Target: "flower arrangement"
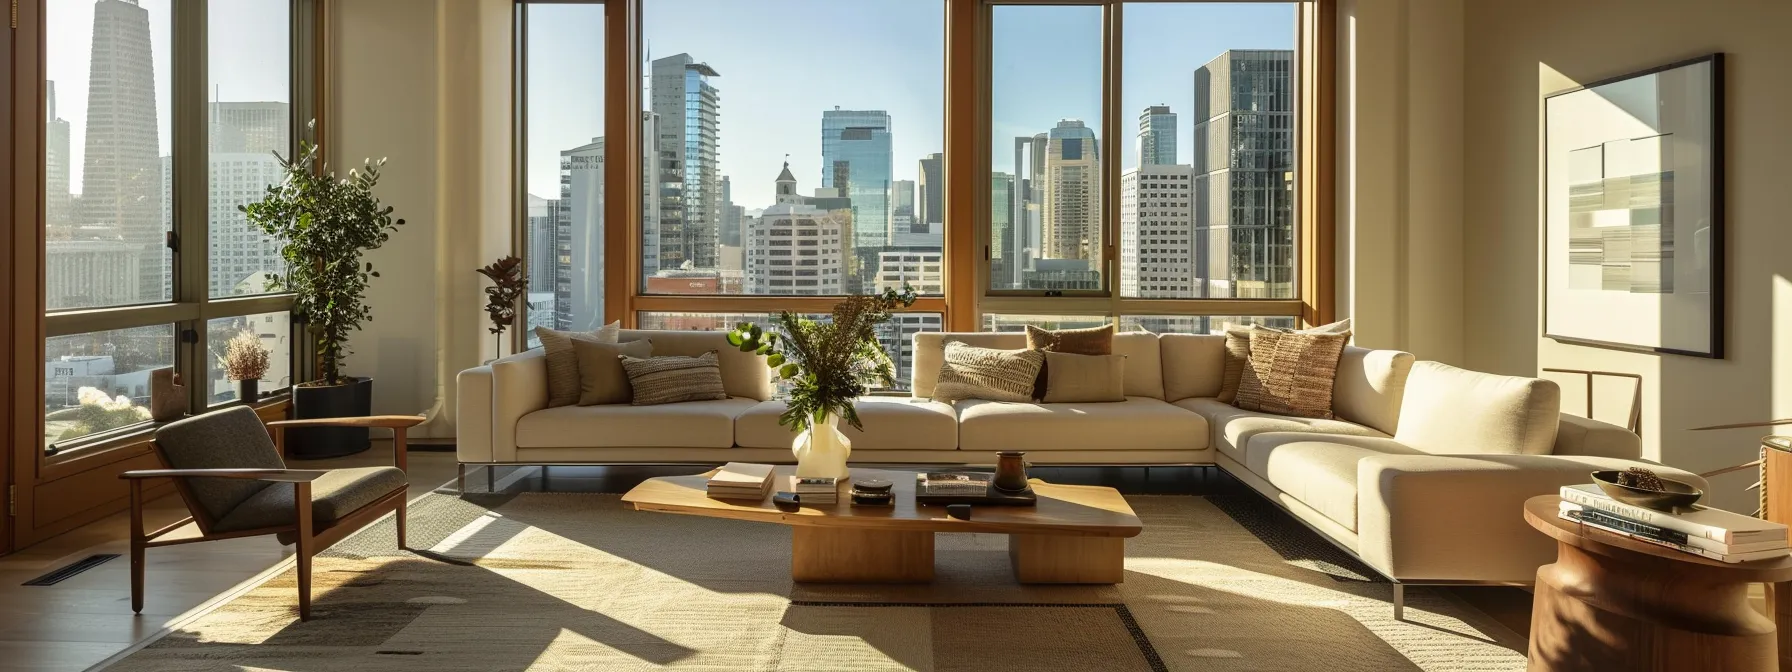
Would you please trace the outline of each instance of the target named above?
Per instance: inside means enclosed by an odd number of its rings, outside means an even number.
[[[743,351],[766,355],[766,364],[774,370],[774,379],[790,383],[787,409],[780,417],[779,424],[800,431],[825,422],[830,415],[844,420],[854,428],[863,429],[854,406],[854,399],[868,393],[868,384],[894,385],[894,366],[878,342],[875,328],[891,318],[893,309],[914,304],[916,292],[905,284],[901,291],[890,289],[879,295],[852,295],[836,304],[828,321],[819,323],[790,312],[781,312],[775,322],[782,334],[766,331],[756,324],[740,323],[728,335],[728,342]]]
[[[243,330],[229,341],[223,361],[223,367],[229,379],[238,381],[247,380],[258,380],[265,376],[270,366],[271,352],[261,344],[259,337],[253,331]]]
[[[513,255],[508,255],[476,271],[492,281],[493,285],[485,288],[488,301],[485,309],[493,325],[488,331],[500,337],[498,346],[501,354],[502,335],[507,328],[515,325],[518,301],[528,292],[524,261]]]

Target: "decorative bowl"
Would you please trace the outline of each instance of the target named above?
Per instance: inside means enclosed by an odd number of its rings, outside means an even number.
[[[1621,472],[1616,470],[1600,470],[1592,472],[1593,481],[1605,494],[1621,502],[1650,509],[1669,512],[1690,507],[1702,498],[1703,492],[1692,485],[1664,477],[1660,478],[1666,489],[1662,491],[1654,491],[1618,483],[1618,477]]]

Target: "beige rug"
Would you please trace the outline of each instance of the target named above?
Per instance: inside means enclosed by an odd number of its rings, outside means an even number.
[[[788,577],[789,530],[781,526],[627,510],[614,495],[548,494],[474,498],[432,495],[412,506],[412,543],[429,549],[421,555],[394,553],[389,524],[352,538],[318,561],[313,621],[297,622],[292,572],[256,588],[108,668],[117,671],[283,670],[292,672],[574,670],[917,670],[921,671],[1128,670],[1521,670],[1523,639],[1436,591],[1408,588],[1408,624],[1392,620],[1388,584],[1341,581],[1286,560],[1209,502],[1197,497],[1129,497],[1147,530],[1127,544],[1126,583],[1100,587],[1045,587],[1014,584],[1001,536],[941,535],[937,543],[937,581],[927,586],[794,586]]]

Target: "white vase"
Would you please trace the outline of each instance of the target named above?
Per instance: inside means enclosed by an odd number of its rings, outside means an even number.
[[[829,413],[822,422],[814,424],[808,429],[799,434],[793,444],[793,452],[797,461],[796,476],[801,477],[832,477],[843,481],[850,477],[847,463],[851,450],[851,442],[838,428],[838,416]]]

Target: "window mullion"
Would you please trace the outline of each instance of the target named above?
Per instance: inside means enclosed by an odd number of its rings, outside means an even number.
[[[174,303],[187,308],[190,315],[176,324],[175,370],[183,376],[189,396],[189,409],[205,409],[206,375],[205,324],[197,309],[204,304],[208,290],[209,144],[209,119],[207,114],[208,0],[193,0],[173,4],[172,25],[171,101],[172,193],[173,232],[177,243],[173,256],[172,282]]]

